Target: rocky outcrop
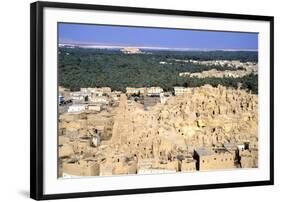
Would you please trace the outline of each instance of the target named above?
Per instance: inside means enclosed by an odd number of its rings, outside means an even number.
[[[138,48],[130,47],[125,47],[127,48],[122,48],[121,51],[126,54],[138,54],[142,53]]]

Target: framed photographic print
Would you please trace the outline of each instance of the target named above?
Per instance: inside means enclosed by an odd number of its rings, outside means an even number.
[[[31,197],[36,200],[113,195],[176,191],[266,185],[273,185],[273,50],[273,17],[264,16],[156,9],[48,2],[36,2],[31,4],[31,180]]]

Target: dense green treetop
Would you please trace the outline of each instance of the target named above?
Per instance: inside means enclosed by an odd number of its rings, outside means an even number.
[[[243,51],[153,51],[143,51],[147,54],[125,54],[118,50],[98,49],[72,48],[64,48],[60,47],[58,55],[58,74],[59,84],[72,90],[78,90],[82,87],[99,87],[106,86],[110,87],[114,90],[120,90],[125,91],[125,87],[140,87],[159,86],[167,91],[171,91],[174,86],[179,86],[194,87],[209,84],[216,86],[220,84],[226,86],[237,87],[238,83],[241,83],[243,88],[250,90],[254,93],[258,93],[258,80],[257,75],[250,75],[240,78],[205,78],[203,79],[179,76],[179,72],[199,72],[212,69],[223,70],[235,70],[231,67],[223,66],[208,66],[174,61],[174,59],[187,60],[191,59],[196,60],[239,60],[243,62],[250,61],[257,62],[258,55],[257,52]],[[167,64],[160,64],[161,61],[167,62]]]

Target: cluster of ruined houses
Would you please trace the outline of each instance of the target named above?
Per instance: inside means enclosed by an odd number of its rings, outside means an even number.
[[[121,93],[120,91],[111,91],[111,88],[107,87],[95,88],[81,88],[80,91],[73,91],[73,92],[66,88],[60,86],[59,89],[59,100],[61,111],[62,112],[81,112],[87,110],[95,112],[99,112],[104,109],[109,105],[112,104],[118,100]],[[67,104],[68,99],[69,100],[71,100],[70,104]]]
[[[101,110],[105,109],[110,105],[114,105],[118,104],[120,96],[123,93],[120,91],[112,91],[110,87],[92,88],[81,88],[80,91],[76,91],[72,92],[68,89],[61,86],[59,88],[59,94],[60,112],[82,112],[87,110],[96,112],[100,112]],[[168,97],[172,95],[172,93],[166,92],[165,93],[161,87],[147,87],[140,88],[126,87],[126,95],[131,98],[132,101],[137,101],[144,105],[145,107],[149,107],[154,105],[158,103],[165,103]],[[67,101],[71,100],[71,102]]]
[[[186,172],[241,168],[258,168],[258,140],[256,136],[257,132],[257,97],[239,89],[227,89],[221,86],[215,88],[208,86],[194,88],[174,87],[174,96],[168,96],[165,105],[160,104],[148,111],[143,110],[142,105],[130,97],[136,94],[143,94],[148,97],[154,98],[163,93],[162,89],[158,87],[148,89],[142,88],[127,88],[127,95],[121,93],[117,98],[118,105],[114,107],[107,106],[107,110],[103,110],[98,113],[93,113],[89,110],[61,113],[59,119],[59,176],[65,177],[86,176],[101,176],[131,174]],[[109,99],[114,100],[110,97],[112,92],[107,87],[103,90],[95,88],[94,92],[101,91],[93,96],[105,96]],[[84,92],[93,93],[93,89],[80,90]],[[64,92],[71,94],[65,89],[61,93],[65,96]]]
[[[60,86],[59,89],[59,103],[67,103],[66,100],[71,100],[71,104],[67,105],[67,108],[62,104],[60,108],[65,109],[61,112],[81,112],[87,110],[96,112],[100,112],[101,110],[105,109],[110,105],[114,105],[118,104],[122,91],[112,91],[110,87],[92,88],[82,88],[78,91],[72,92],[68,89]],[[192,88],[185,87],[179,86],[175,86],[172,92],[166,92],[160,87],[139,87],[141,88],[133,87],[126,87],[126,94],[130,100],[139,102],[139,103],[143,104],[145,109],[146,109],[158,103],[165,104],[168,99],[173,95],[178,96],[183,95],[190,94]]]
[[[90,137],[92,138],[80,138],[79,142],[76,141],[67,143],[68,146],[59,147],[59,157],[63,159],[61,163],[61,168],[59,176],[66,177],[89,176],[106,176],[128,174],[145,174],[164,173],[189,172],[215,170],[221,170],[239,168],[251,168],[258,167],[257,157],[257,150],[250,150],[247,146],[248,143],[235,145],[226,145],[223,147],[212,149],[201,147],[194,150],[193,155],[189,153],[179,155],[165,154],[159,154],[157,157],[152,155],[151,157],[141,158],[135,155],[128,155],[130,152],[125,155],[117,155],[113,157],[107,157],[106,159],[104,154],[101,158],[90,155],[91,154],[97,154],[97,148],[100,144],[96,138]],[[84,155],[84,157],[80,159],[70,158],[75,152],[81,156]],[[100,148],[100,152],[106,152],[106,148]]]

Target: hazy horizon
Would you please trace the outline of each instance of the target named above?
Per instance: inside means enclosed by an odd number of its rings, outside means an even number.
[[[122,26],[100,25],[78,24],[69,23],[59,23],[58,44],[72,45],[87,48],[118,48],[131,47],[143,49],[165,50],[201,50],[210,51],[214,50],[239,51],[258,51],[258,33],[252,33],[231,32],[217,31],[190,30],[184,29],[176,29],[137,27]]]

